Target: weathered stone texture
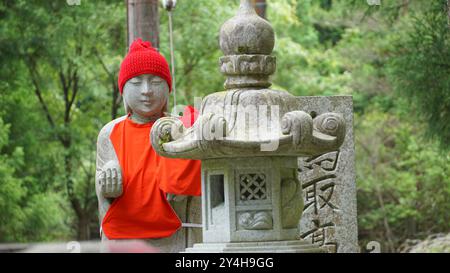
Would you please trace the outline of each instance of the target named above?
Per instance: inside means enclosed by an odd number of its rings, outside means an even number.
[[[327,112],[341,113],[346,123],[346,135],[341,148],[337,151],[326,153],[320,156],[299,158],[299,178],[302,183],[305,207],[300,224],[300,234],[302,238],[307,239],[322,246],[332,252],[359,252],[357,237],[356,184],[355,179],[354,156],[353,113],[352,96],[332,96],[330,97],[298,97],[304,111],[314,116]]]

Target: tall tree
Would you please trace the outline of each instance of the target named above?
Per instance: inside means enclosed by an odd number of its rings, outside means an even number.
[[[137,38],[142,38],[143,40],[150,41],[155,48],[159,48],[159,11],[158,13],[159,1],[157,0],[127,0],[127,10],[128,46]]]
[[[447,2],[443,0],[431,2],[424,12],[416,16],[412,23],[412,27],[405,40],[399,41],[396,45],[397,47],[396,54],[392,60],[391,66],[392,70],[392,81],[395,87],[406,99],[412,103],[411,112],[416,116],[417,120],[426,122],[428,128],[427,135],[439,139],[442,145],[446,150],[450,149],[450,107],[450,28],[448,24],[447,9]]]

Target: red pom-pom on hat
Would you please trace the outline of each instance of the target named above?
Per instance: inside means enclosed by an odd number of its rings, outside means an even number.
[[[118,80],[119,91],[122,95],[125,83],[132,78],[144,74],[151,74],[163,78],[167,83],[169,87],[169,93],[172,88],[172,81],[169,66],[165,58],[153,47],[149,41],[144,41],[140,38],[137,38],[130,46],[129,52],[125,57],[121,64]]]
[[[152,50],[156,51],[152,46],[151,42],[149,41],[144,41],[140,38],[138,38],[130,45],[129,52],[134,52],[138,51],[151,49]]]

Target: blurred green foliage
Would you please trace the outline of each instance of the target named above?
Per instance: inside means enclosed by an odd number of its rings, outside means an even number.
[[[450,231],[450,158],[449,154],[450,68],[449,28],[446,13],[446,1],[409,1],[397,0],[381,1],[381,6],[369,6],[365,1],[301,0],[268,0],[267,15],[275,30],[276,42],[274,53],[277,58],[277,71],[273,78],[273,88],[287,90],[296,95],[352,95],[354,100],[359,233],[362,250],[368,241],[381,241],[383,251],[395,251],[405,238],[423,238],[429,234]],[[80,6],[68,6],[65,1],[3,0],[0,4],[0,186],[0,241],[46,241],[76,238],[85,239],[98,237],[97,206],[92,176],[95,172],[95,143],[99,129],[111,119],[124,113],[119,99],[114,98],[118,69],[126,47],[126,8],[123,1],[82,1]],[[179,0],[174,15],[174,36],[178,103],[193,104],[193,98],[223,89],[224,77],[219,73],[218,58],[222,55],[218,46],[219,26],[234,14],[239,1]],[[167,13],[160,8],[160,50],[169,59]],[[68,102],[76,89],[73,103],[67,110]],[[36,93],[37,87],[47,110]]]

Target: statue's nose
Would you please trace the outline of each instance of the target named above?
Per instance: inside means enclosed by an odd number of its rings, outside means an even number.
[[[141,88],[141,92],[142,94],[147,96],[151,95],[152,91],[151,89],[151,85],[149,81],[145,80],[145,82],[144,80]]]

